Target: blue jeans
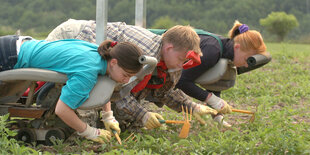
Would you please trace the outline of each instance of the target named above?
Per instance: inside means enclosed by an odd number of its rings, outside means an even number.
[[[5,36],[1,36],[0,39],[0,72],[3,71],[13,69],[15,65],[17,62],[17,57],[16,44],[16,40],[18,40],[18,36],[14,35],[9,35]]]

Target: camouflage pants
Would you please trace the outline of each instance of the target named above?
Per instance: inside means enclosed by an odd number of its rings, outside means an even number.
[[[136,131],[144,127],[144,126],[142,123],[142,121],[137,121],[137,119],[131,115],[130,115],[123,110],[117,108],[120,106],[115,105],[118,103],[112,103],[111,106],[111,108],[113,111],[114,116],[119,123],[122,132],[126,130],[131,131]],[[139,101],[140,105],[148,111],[153,112],[161,111],[161,109],[157,107],[154,103],[144,100]]]

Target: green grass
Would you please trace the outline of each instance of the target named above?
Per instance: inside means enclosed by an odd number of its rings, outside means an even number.
[[[256,111],[256,118],[253,123],[249,123],[250,116],[245,114],[236,113],[230,114],[225,116],[225,120],[234,125],[231,129],[225,129],[213,122],[210,116],[205,117],[208,123],[202,127],[197,121],[193,120],[189,137],[186,139],[179,139],[178,136],[181,126],[179,125],[168,125],[162,128],[148,131],[146,130],[136,134],[137,140],[127,142],[122,145],[118,145],[116,140],[104,145],[94,144],[85,140],[76,140],[76,142],[70,145],[71,149],[64,151],[64,147],[56,145],[66,145],[67,149],[68,144],[60,142],[49,150],[38,146],[34,149],[41,149],[46,154],[58,152],[87,153],[92,154],[96,153],[115,154],[310,154],[310,66],[310,45],[299,44],[271,43],[266,45],[272,56],[272,62],[268,64],[264,67],[242,75],[238,76],[236,86],[222,93],[222,98],[229,102],[234,108]],[[182,119],[182,114],[176,113],[165,106],[160,113],[167,119]],[[121,134],[121,138],[124,139],[131,133],[126,132]]]

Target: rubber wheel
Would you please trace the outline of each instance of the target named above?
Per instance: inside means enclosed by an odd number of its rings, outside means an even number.
[[[36,138],[36,134],[34,130],[33,129],[25,128],[21,128],[18,132],[17,136],[16,134],[16,139],[22,141],[26,143],[31,143],[36,141],[37,140]]]
[[[39,91],[37,97],[36,96],[36,101],[37,105],[41,105],[42,107],[47,108],[51,107],[52,102],[53,98],[58,98],[58,94],[55,95],[57,96],[51,96],[49,95],[53,95],[52,91],[55,87],[55,83],[49,82],[48,82],[44,84]]]
[[[65,140],[65,135],[64,131],[59,128],[53,128],[55,129],[51,129],[46,133],[45,138],[46,145],[50,145],[49,146],[53,145],[53,142],[51,141],[55,141],[57,139],[61,140]]]
[[[59,128],[64,132],[65,135],[65,139],[67,139],[71,136],[73,132],[71,130],[73,129],[67,128]]]

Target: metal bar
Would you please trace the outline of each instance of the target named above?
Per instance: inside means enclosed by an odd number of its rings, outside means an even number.
[[[186,122],[190,121],[189,120],[188,113],[188,107],[186,105]]]
[[[192,106],[190,109],[190,120],[189,121],[193,120],[192,119]]]
[[[182,107],[182,112],[184,119],[185,122],[186,120],[184,109],[182,104],[181,109]]]
[[[37,85],[36,82],[31,82],[30,89],[28,93],[28,96],[26,101],[26,105],[24,106],[29,107],[31,107],[29,106],[33,103],[33,99],[36,86]]]
[[[25,108],[19,107],[9,107],[8,110],[9,114],[10,112],[10,117],[17,117],[34,118],[41,118],[45,111],[47,111],[47,108],[31,108],[23,107]]]
[[[138,26],[145,28],[146,28],[146,0],[136,0],[135,17],[135,25]]]
[[[108,0],[97,0],[96,3],[96,42],[98,45],[105,40],[106,40],[107,36],[107,31],[106,33],[107,27],[108,9]]]
[[[128,139],[129,140],[130,137],[133,136],[135,137],[133,132],[132,134],[131,132],[130,136],[127,137],[124,141],[125,143]]]

